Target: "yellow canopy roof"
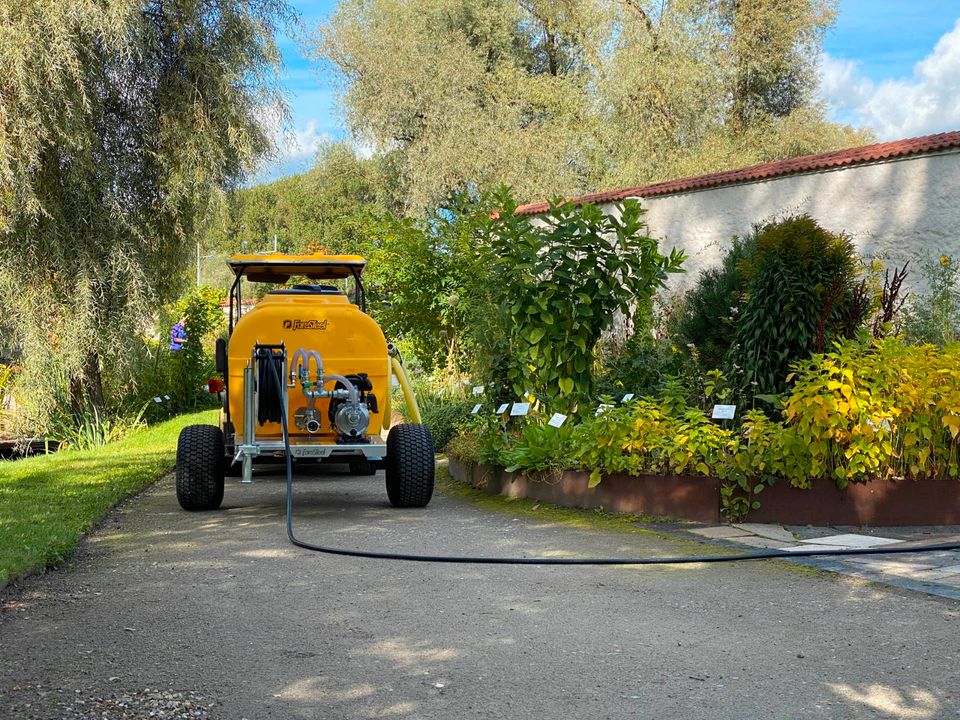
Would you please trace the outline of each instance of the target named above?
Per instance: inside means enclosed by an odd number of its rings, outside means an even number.
[[[356,255],[334,255],[318,254],[294,255],[279,253],[243,254],[234,255],[228,260],[228,264],[236,275],[242,275],[252,282],[284,283],[292,276],[305,276],[312,280],[324,280],[346,278],[362,271],[366,264],[366,259]]]

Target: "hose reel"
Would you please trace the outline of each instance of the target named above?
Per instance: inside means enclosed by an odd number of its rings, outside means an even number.
[[[256,378],[258,391],[256,404],[258,425],[263,425],[269,422],[280,423],[284,410],[281,401],[283,394],[283,388],[277,385],[277,378],[282,377],[284,372],[285,352],[282,347],[278,349],[274,347],[257,345],[254,354],[254,358],[257,371]]]

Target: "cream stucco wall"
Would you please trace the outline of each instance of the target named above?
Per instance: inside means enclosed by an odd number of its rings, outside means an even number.
[[[848,233],[862,256],[888,258],[890,262],[900,263],[926,251],[935,256],[947,254],[960,260],[960,151],[952,151],[857,166],[665,196],[642,198],[652,236],[661,239],[661,248],[680,247],[687,253],[686,272],[670,282],[675,287],[690,286],[701,270],[717,262],[733,236],[746,234],[754,223],[783,214],[808,213],[829,230]],[[918,289],[919,273],[913,272],[907,282]]]

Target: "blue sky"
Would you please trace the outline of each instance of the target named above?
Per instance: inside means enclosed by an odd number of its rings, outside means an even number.
[[[871,127],[882,141],[960,128],[960,0],[840,0],[837,22],[825,39],[820,91],[832,119]],[[330,140],[349,136],[339,117],[332,79],[316,61],[306,58],[293,38],[280,38],[285,64],[283,83],[288,92],[293,124],[281,143],[283,150],[280,157],[262,169],[255,181],[269,180],[308,168],[319,146]],[[336,7],[336,0],[290,0],[309,28],[318,26]]]

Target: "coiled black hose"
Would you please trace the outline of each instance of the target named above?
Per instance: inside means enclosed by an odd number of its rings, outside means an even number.
[[[285,421],[285,414],[283,410],[284,387],[282,380],[284,358],[282,353],[276,353],[268,349],[259,349],[256,356],[257,364],[257,418],[260,425],[271,422],[284,424],[284,432],[286,436]]]

